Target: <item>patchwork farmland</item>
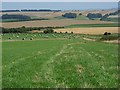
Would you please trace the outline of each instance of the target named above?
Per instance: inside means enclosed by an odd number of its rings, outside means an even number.
[[[2,26],[3,32],[0,37],[0,44],[2,41],[2,87],[5,88],[116,88],[118,85],[118,43],[119,39],[120,39],[118,29],[119,26],[117,21],[100,20],[100,18],[91,19],[87,17],[87,13],[100,13],[103,15],[115,12],[117,10],[102,10],[98,11],[95,10],[91,11],[71,11],[73,13],[77,13],[77,18],[67,18],[62,16],[66,13],[70,11],[59,12],[3,12],[2,15],[6,14],[11,15],[18,15],[20,14],[29,16],[32,18],[29,20],[25,20],[7,19],[0,23]],[[79,15],[80,12],[83,15]],[[114,18],[114,16],[111,17]],[[116,19],[116,14],[115,17]]]

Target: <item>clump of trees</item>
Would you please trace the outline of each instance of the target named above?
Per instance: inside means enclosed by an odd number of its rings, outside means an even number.
[[[108,14],[106,14],[99,20],[110,20],[107,18],[111,15],[118,15],[120,12],[120,10],[116,11]]]
[[[116,11],[108,14],[111,15],[118,15],[120,12],[120,10]]]
[[[98,13],[88,13],[87,16],[89,19],[100,18],[102,18],[102,14]]]
[[[111,35],[111,33],[105,32],[104,35]]]
[[[46,34],[49,33],[54,33],[54,30],[51,28],[49,28],[45,30],[42,32]]]
[[[108,20],[106,21],[110,20],[107,18],[111,15],[118,15],[120,12],[120,10],[106,14],[102,16],[102,14],[98,13],[88,13],[87,16],[90,20],[91,19],[100,18],[100,20]]]
[[[63,17],[68,18],[76,18],[77,16],[77,14],[75,13],[64,13],[66,14],[62,15]]]
[[[45,30],[45,32],[48,33],[52,32],[52,29],[61,28],[65,28],[63,27],[29,27],[21,26],[23,27],[15,28],[8,28],[0,27],[1,34],[2,33],[26,33],[33,30]],[[48,31],[46,32],[46,30],[50,30]]]
[[[3,19],[12,19],[25,20],[29,20],[32,19],[28,16],[24,15],[20,15],[10,14],[11,15],[7,14],[5,14],[0,17]]]
[[[103,20],[107,19],[108,16],[109,18],[109,14],[105,14],[100,20]]]
[[[17,28],[2,28],[2,33],[27,33],[25,32],[32,30],[28,28],[27,29],[24,25],[23,27]]]
[[[102,40],[115,40],[119,39],[119,36],[118,35],[114,35],[113,33],[113,35],[109,32],[105,32],[101,38],[99,39]]]

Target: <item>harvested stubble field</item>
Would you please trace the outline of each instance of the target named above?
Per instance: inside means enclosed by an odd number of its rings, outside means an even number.
[[[55,31],[59,33],[60,32],[65,33],[66,32],[71,33],[72,32],[78,34],[104,34],[105,32],[116,33],[120,33],[118,31],[118,27],[92,27],[94,28],[90,27],[88,28],[67,28],[59,29],[55,29]]]
[[[45,20],[31,21],[17,22],[8,22],[2,23],[2,27],[9,28],[15,28],[24,26],[27,27],[57,27],[58,26],[59,27],[71,25],[78,24],[106,24],[115,23],[113,22],[102,21],[88,20],[80,20],[66,19],[62,19],[60,20]]]

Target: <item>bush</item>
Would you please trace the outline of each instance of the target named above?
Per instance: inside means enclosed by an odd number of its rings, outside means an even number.
[[[79,13],[79,15],[82,15],[82,13]]]
[[[104,35],[107,35],[107,32],[105,32]]]
[[[69,33],[67,31],[64,33]]]
[[[111,35],[111,33],[105,32],[104,35]]]
[[[33,38],[30,38],[30,40],[33,40]]]
[[[53,33],[58,33],[56,31]]]
[[[22,38],[22,40],[25,40],[25,38]]]
[[[105,32],[101,38],[99,39],[102,40],[115,40],[119,38],[118,35],[111,35],[111,33]]]

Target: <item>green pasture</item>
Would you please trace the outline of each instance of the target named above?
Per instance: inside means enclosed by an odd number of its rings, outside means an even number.
[[[66,34],[65,38],[65,34],[19,34],[19,39],[16,37],[18,34],[5,34],[3,35],[2,36],[3,41],[2,44],[2,87],[5,88],[59,88],[63,88],[67,87],[74,88],[106,88],[114,88],[118,86],[118,44],[107,43],[96,41],[89,41],[83,40],[83,37],[92,37],[94,36],[84,35]],[[30,35],[35,36],[33,40],[28,39],[32,36]],[[26,36],[28,37],[24,40],[21,39]],[[10,39],[9,41],[8,37],[12,37],[11,41]],[[43,36],[47,36],[47,38],[45,37]]]
[[[66,26],[64,27],[67,28],[75,28],[86,27],[84,28],[89,27],[118,27],[119,26],[118,23],[110,23],[112,24],[108,23],[110,24],[77,24]]]

